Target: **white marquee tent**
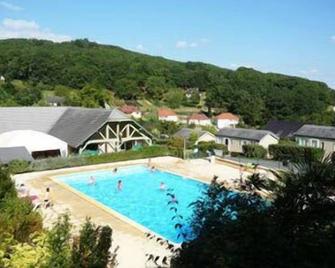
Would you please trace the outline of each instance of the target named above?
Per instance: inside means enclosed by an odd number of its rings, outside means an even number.
[[[0,147],[6,147],[4,148],[13,147],[25,147],[31,155],[34,152],[41,152],[54,151],[59,150],[61,156],[67,156],[68,152],[68,147],[67,143],[53,136],[41,132],[30,130],[14,130],[16,131],[11,131],[0,134]]]

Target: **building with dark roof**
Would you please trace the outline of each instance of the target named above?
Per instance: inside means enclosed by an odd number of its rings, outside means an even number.
[[[298,130],[293,134],[297,142],[300,146],[305,146],[318,148],[322,148],[327,155],[335,151],[335,127],[331,126],[324,126],[305,124]]]
[[[31,130],[37,132],[41,132],[57,138],[67,144],[69,152],[76,152],[80,153],[87,149],[96,150],[104,153],[111,152],[117,152],[122,150],[129,149],[136,145],[143,144],[147,144],[152,145],[151,134],[147,131],[135,121],[117,109],[94,109],[74,107],[5,107],[0,109],[0,135],[7,132],[21,130]]]
[[[250,129],[234,128],[222,128],[216,135],[216,142],[221,144],[225,144],[230,152],[234,152],[243,153],[243,145],[252,144],[257,144],[263,146],[266,150],[270,144],[277,144],[280,138],[273,133],[269,131],[263,130]]]
[[[266,125],[263,130],[267,130],[272,132],[281,138],[292,138],[295,132],[303,126],[303,123],[299,122],[292,121],[274,120],[270,120]]]

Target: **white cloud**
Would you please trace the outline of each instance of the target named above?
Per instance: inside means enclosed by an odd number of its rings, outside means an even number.
[[[189,41],[181,40],[177,41],[175,47],[179,49],[195,48],[199,47],[204,46],[210,42],[210,40],[206,38],[201,38],[201,39],[193,41]]]
[[[143,45],[142,44],[138,44],[136,47],[136,50],[143,51],[145,51],[145,49]]]
[[[39,39],[50,40],[56,42],[68,41],[72,39],[70,36],[58,34],[52,32],[48,29],[44,28],[41,28],[39,24],[34,21],[18,20],[7,18],[2,21],[0,25],[0,39],[17,38],[24,38]]]
[[[307,76],[311,76],[315,75],[319,73],[319,70],[315,68],[310,68],[312,69],[302,70],[301,69],[300,73]]]
[[[19,6],[3,1],[1,1],[0,4],[0,6],[8,10],[13,11],[19,11],[23,10],[23,8]]]
[[[188,43],[185,41],[180,41],[182,40],[178,41],[177,40],[176,47],[177,48],[187,48],[188,47]]]

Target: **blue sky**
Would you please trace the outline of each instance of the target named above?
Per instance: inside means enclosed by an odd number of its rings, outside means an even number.
[[[141,0],[136,1],[114,0],[4,0],[0,0],[0,38],[25,37],[48,39],[59,41],[80,38],[87,38],[96,42],[116,45],[141,52],[184,61],[202,61],[233,69],[239,66],[246,66],[267,72],[277,72],[305,77],[326,82],[335,89],[335,0],[208,0],[204,1],[176,0]]]

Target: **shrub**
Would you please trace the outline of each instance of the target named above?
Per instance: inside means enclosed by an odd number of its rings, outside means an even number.
[[[209,151],[213,153],[215,149],[216,150],[222,150],[222,154],[224,155],[228,154],[228,150],[226,145],[222,144],[214,143],[216,142],[212,141],[210,142],[199,142],[198,145],[199,151],[204,152],[205,152]]]
[[[79,156],[79,155],[63,158],[60,157],[56,158],[49,158],[32,162],[25,170],[19,170],[22,172],[41,171],[45,170],[56,169],[79,166],[100,164],[121,161],[133,160],[147,158],[162,156],[175,155],[175,151],[170,149],[165,146],[147,146],[134,151],[131,150],[115,153],[104,154],[92,156]]]
[[[215,145],[214,149],[217,150],[221,150],[223,151],[223,155],[227,155],[229,153],[228,150],[227,146],[223,144],[221,144],[215,143]]]
[[[243,148],[242,146],[244,156],[251,158],[265,158],[267,153],[267,150],[263,147],[261,145],[255,144],[246,144],[248,145],[243,145]]]
[[[24,199],[20,199],[16,197],[10,196],[12,197],[7,197],[1,202],[0,211],[0,241],[2,234],[11,234],[16,241],[22,242],[26,242],[30,240],[30,235],[35,232],[38,232],[42,230],[42,219],[39,213],[33,210],[32,203],[28,200]]]
[[[204,152],[210,151],[212,152],[215,148],[215,144],[214,140],[213,142],[206,142],[202,141],[204,142],[200,142],[199,141],[198,146],[199,151]]]
[[[80,235],[74,239],[72,254],[72,261],[75,265],[75,267],[115,267],[116,263],[115,254],[110,251],[112,244],[112,229],[108,226],[98,227],[89,220],[91,219],[86,219],[86,221],[83,225],[80,231]]]
[[[30,163],[24,160],[12,160],[8,165],[8,169],[11,174],[15,174],[24,172],[28,167]]]
[[[286,144],[277,144],[273,145],[269,145],[269,152],[273,159],[275,160],[282,161],[286,161],[288,160],[293,162],[297,162],[306,157],[309,157],[313,159],[317,159],[323,156],[324,152],[321,148],[305,147],[300,146],[296,145]]]
[[[8,172],[8,169],[3,168],[5,167],[0,166],[0,202],[7,196],[16,196],[16,192],[14,183],[11,179]]]

